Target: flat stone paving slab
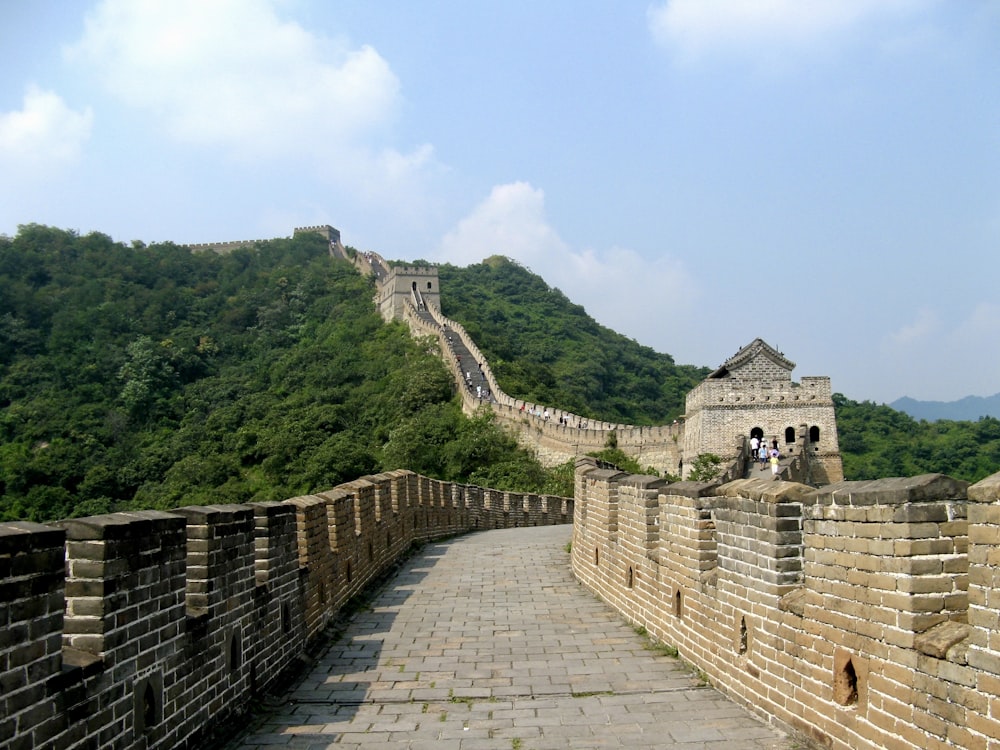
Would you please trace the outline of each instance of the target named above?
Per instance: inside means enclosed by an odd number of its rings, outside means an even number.
[[[479,532],[427,547],[375,596],[370,610],[356,613],[343,633],[281,704],[254,717],[245,735],[229,744],[228,750],[356,748],[407,748],[411,750],[530,750],[608,748],[702,750],[792,750],[803,746],[700,682],[682,663],[648,648],[648,641],[573,579],[566,546],[572,536],[570,525]]]

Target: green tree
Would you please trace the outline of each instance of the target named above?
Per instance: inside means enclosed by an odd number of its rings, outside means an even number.
[[[692,463],[691,471],[688,476],[689,481],[708,482],[715,480],[721,473],[722,458],[714,453],[702,453],[697,456]]]

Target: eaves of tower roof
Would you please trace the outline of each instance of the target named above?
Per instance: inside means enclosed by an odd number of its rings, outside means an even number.
[[[741,368],[754,359],[760,356],[766,357],[782,368],[790,372],[795,368],[795,364],[760,338],[756,339],[741,349],[716,370],[709,375],[707,379],[716,379],[728,377],[736,370]]]

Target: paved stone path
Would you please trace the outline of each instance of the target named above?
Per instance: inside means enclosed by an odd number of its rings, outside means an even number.
[[[244,736],[229,745],[232,750],[355,748],[408,748],[412,750],[543,750],[565,748],[676,748],[680,750],[790,750],[800,745],[701,683],[681,662],[650,649],[649,642],[573,579],[566,547],[572,531],[569,525],[480,532],[426,547],[373,599],[370,609],[355,614],[344,632],[281,704],[256,717]]]

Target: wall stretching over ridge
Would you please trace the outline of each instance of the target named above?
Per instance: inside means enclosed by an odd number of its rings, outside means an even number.
[[[390,266],[377,252],[349,253],[339,244],[331,246],[331,255],[351,262],[360,273],[376,278],[375,304],[385,320],[403,319],[414,336],[435,336],[444,362],[452,372],[465,414],[471,414],[484,407],[492,410],[499,424],[507,426],[522,446],[534,452],[543,466],[553,467],[614,445],[642,466],[670,476],[688,476],[695,459],[702,453],[715,453],[723,459],[720,482],[745,475],[750,437],[754,430],[783,434],[781,477],[816,485],[843,479],[830,382],[828,377],[803,377],[801,384],[790,381],[793,364],[758,338],[687,395],[685,420],[658,426],[639,426],[601,421],[513,397],[503,392],[485,357],[462,325],[441,313],[439,283],[436,266]],[[476,385],[484,385],[490,393],[481,397],[467,383],[456,356],[463,347],[476,362]]]
[[[403,317],[415,335],[432,335],[438,340],[443,359],[455,378],[465,413],[471,414],[481,407],[491,408],[500,424],[510,427],[521,445],[534,451],[543,465],[549,467],[559,465],[585,454],[606,448],[612,432],[617,446],[643,465],[673,474],[679,470],[683,427],[679,424],[643,427],[591,420],[563,410],[550,409],[549,420],[531,413],[538,404],[509,396],[500,388],[485,357],[461,324],[444,316],[435,304],[427,304],[427,311],[435,322],[429,322],[410,305],[405,306]],[[461,386],[462,376],[449,345],[448,334],[458,338],[482,366],[482,371],[492,393],[491,400],[479,399],[468,389]]]
[[[704,671],[714,685],[757,712],[792,727],[834,750],[894,748],[1000,750],[1000,491],[1000,472],[974,485],[938,475],[833,484],[817,489],[791,482],[742,479],[720,486],[628,475],[581,458],[577,465],[572,562],[577,579],[652,636],[676,647],[682,657]]]
[[[0,750],[154,749],[201,748],[219,725],[244,713],[250,702],[295,662],[345,604],[405,556],[412,544],[473,530],[571,523],[572,499],[505,492],[437,481],[402,470],[362,478],[325,492],[274,503],[180,508],[171,512],[143,511],[75,519],[47,525],[24,522],[0,524]]]

